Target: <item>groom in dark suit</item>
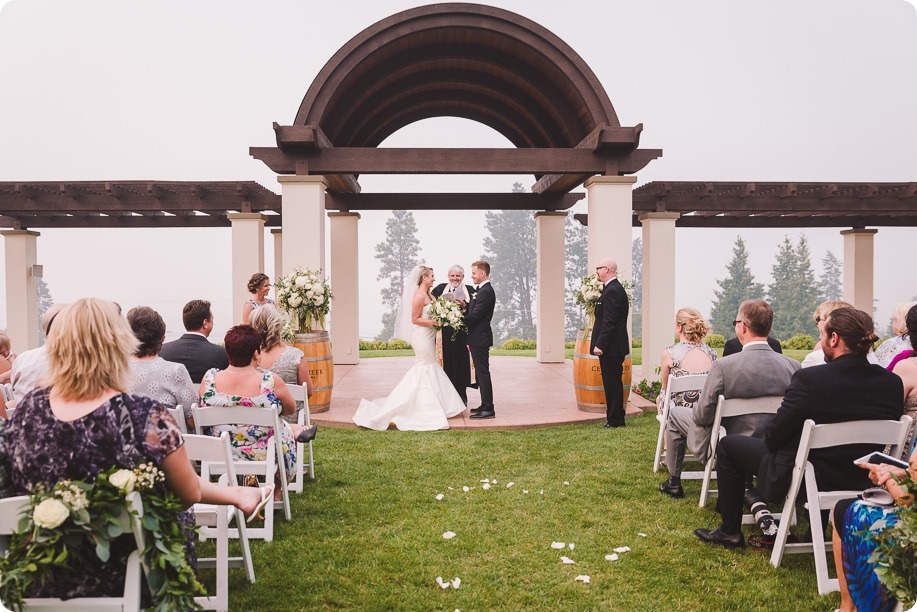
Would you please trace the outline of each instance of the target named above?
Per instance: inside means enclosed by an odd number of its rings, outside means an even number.
[[[468,347],[468,335],[466,331],[457,331],[445,325],[442,329],[442,345],[443,369],[467,407],[467,388],[470,383],[470,374],[471,370]],[[470,302],[474,290],[472,286],[462,284],[464,277],[464,271],[461,266],[455,265],[448,270],[449,283],[443,283],[435,287],[432,291],[432,295],[437,298],[446,293],[459,301],[466,303]]]
[[[595,320],[590,349],[599,359],[607,408],[607,421],[604,428],[623,427],[625,423],[622,374],[624,357],[631,351],[627,328],[629,305],[627,294],[617,278],[617,262],[610,258],[601,259],[596,269],[597,279],[605,284],[601,297],[595,306]]]
[[[495,305],[495,293],[489,280],[490,264],[484,261],[477,261],[472,264],[471,273],[472,279],[477,288],[471,297],[465,316],[465,322],[468,329],[468,343],[475,369],[476,378],[481,395],[481,406],[471,411],[470,419],[489,419],[495,417],[495,409],[493,401],[493,392],[489,366],[489,351],[493,343],[493,333],[491,327],[491,322]]]
[[[228,357],[224,348],[209,342],[208,337],[213,329],[213,317],[210,302],[203,300],[192,300],[183,307],[183,323],[187,332],[178,339],[164,344],[159,355],[165,360],[183,364],[194,383],[199,384],[208,370],[212,368],[224,369],[228,367]]]

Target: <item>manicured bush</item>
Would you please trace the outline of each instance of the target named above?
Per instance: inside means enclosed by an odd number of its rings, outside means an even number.
[[[533,350],[536,348],[536,344],[535,340],[524,340],[517,338],[509,338],[502,344],[501,348],[504,350]]]
[[[397,350],[410,349],[411,347],[409,343],[403,340],[399,339],[393,339],[387,343],[387,350]]]
[[[811,351],[814,347],[816,340],[811,335],[805,334],[798,334],[780,343],[784,350],[807,350]]]
[[[724,348],[726,340],[723,335],[719,334],[711,334],[706,337],[705,342],[709,347],[714,348]]]
[[[389,343],[383,340],[370,341],[364,340],[359,340],[359,350],[387,350],[389,347]]]
[[[642,339],[640,338],[633,338],[632,341],[632,348],[642,348]]]
[[[570,341],[572,342],[566,342],[565,344],[565,348],[568,349],[574,349],[576,344],[575,341]]]

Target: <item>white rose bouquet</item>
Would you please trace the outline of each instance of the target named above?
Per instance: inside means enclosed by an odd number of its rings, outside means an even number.
[[[464,320],[464,314],[458,303],[442,296],[433,300],[430,310],[430,318],[436,322],[436,328],[441,329],[446,326],[453,328],[453,334],[451,339],[453,342],[458,332],[467,330]]]
[[[315,271],[309,268],[297,267],[289,274],[275,281],[275,289],[278,305],[293,317],[301,333],[308,333],[313,331],[313,326],[317,329],[324,329],[325,318],[330,309],[330,303],[333,296],[328,283],[322,276],[322,270]]]
[[[591,328],[594,322],[594,317],[595,307],[602,294],[603,288],[603,284],[594,273],[584,278],[580,287],[575,294],[575,299],[576,303],[584,307],[588,318],[587,327]]]

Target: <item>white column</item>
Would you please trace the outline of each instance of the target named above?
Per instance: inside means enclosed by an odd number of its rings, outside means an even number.
[[[536,307],[537,311],[536,330],[537,360],[542,363],[562,363],[565,358],[564,342],[565,316],[565,219],[568,213],[562,212],[535,212],[536,228]]]
[[[273,274],[275,279],[279,278],[283,276],[282,257],[282,228],[272,228],[271,233],[273,238],[274,260],[274,270]]]
[[[231,213],[227,215],[231,223],[232,229],[232,276],[233,298],[233,324],[240,324],[242,320],[243,305],[251,297],[246,285],[253,273],[264,272],[264,228],[266,217],[260,213]]]
[[[359,278],[358,255],[358,222],[361,217],[358,213],[340,212],[328,212],[330,220],[332,290],[334,297],[331,307],[331,324],[330,333],[334,348],[333,355],[335,364],[359,364]]]
[[[309,267],[315,270],[325,268],[325,193],[326,185],[322,176],[295,175],[297,176],[278,176],[282,189],[282,227],[287,239],[282,242],[282,262],[284,274],[288,274],[297,266]]]
[[[39,346],[38,288],[37,281],[40,274],[37,264],[37,238],[41,233],[25,230],[5,230],[0,233],[4,237],[5,257],[5,277],[7,324],[7,332],[11,340],[12,351],[19,353]]]
[[[873,311],[874,283],[874,237],[878,229],[849,229],[840,232],[844,239],[844,259],[843,292],[844,300],[871,315]]]
[[[676,252],[675,248],[676,228],[676,220],[681,216],[677,213],[646,213],[639,216],[642,227],[642,333],[643,377],[651,382],[657,380],[659,376],[655,371],[655,367],[664,349],[673,343],[673,324],[675,313],[675,270]]]

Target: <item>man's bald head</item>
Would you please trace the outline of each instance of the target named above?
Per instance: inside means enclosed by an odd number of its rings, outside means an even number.
[[[597,278],[604,283],[616,276],[618,267],[617,263],[614,259],[606,257],[599,260],[596,270]]]

